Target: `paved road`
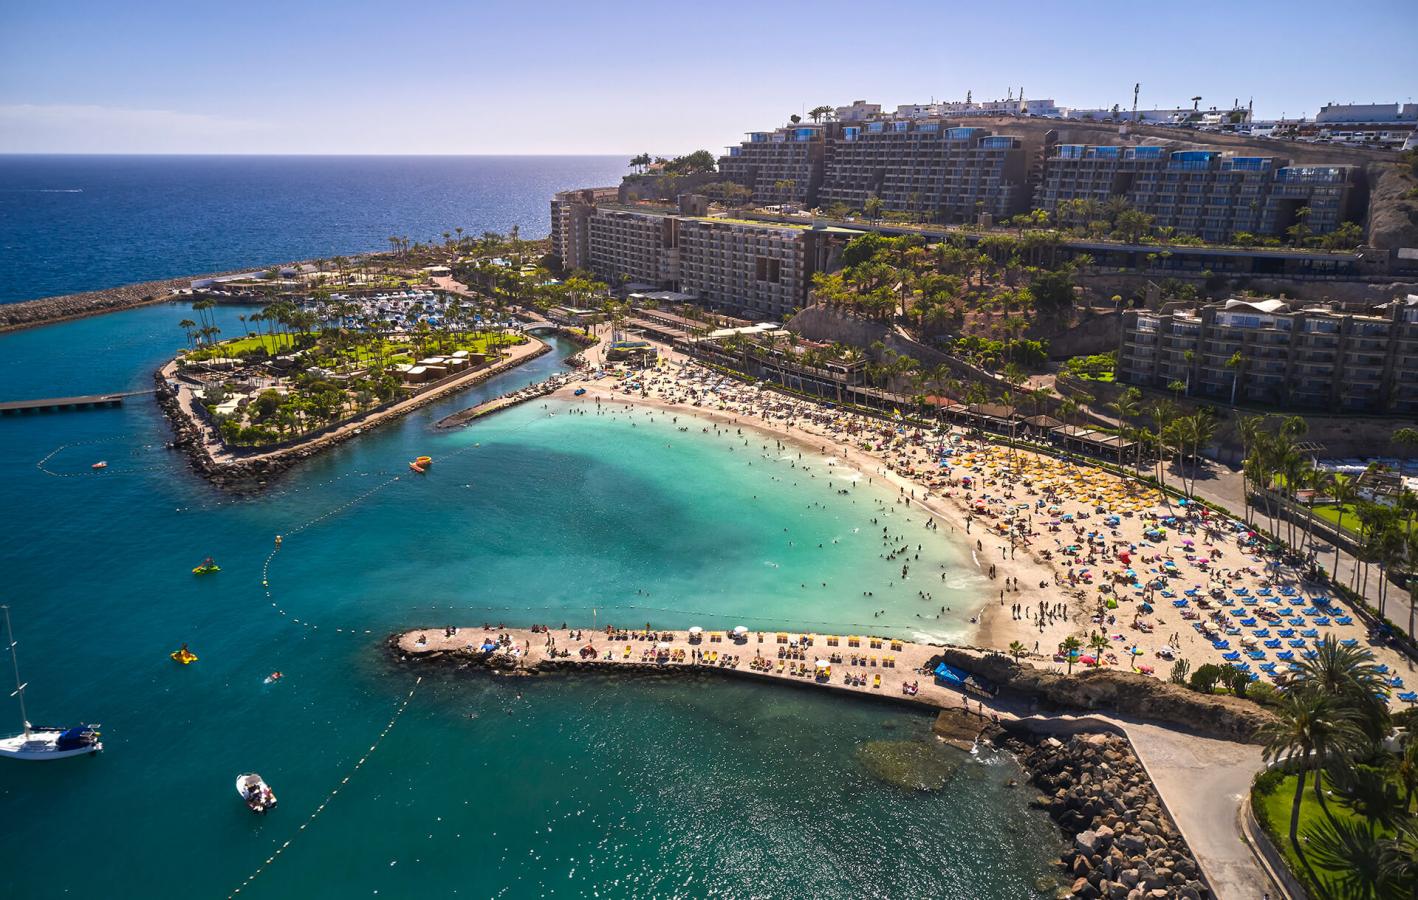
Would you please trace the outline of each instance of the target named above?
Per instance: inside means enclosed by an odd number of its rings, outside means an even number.
[[[1262,769],[1262,754],[1260,746],[1228,742],[1186,734],[1143,722],[1119,720],[1178,826],[1201,865],[1219,900],[1259,900],[1266,895],[1281,896],[1242,837],[1238,809],[1256,774]]]

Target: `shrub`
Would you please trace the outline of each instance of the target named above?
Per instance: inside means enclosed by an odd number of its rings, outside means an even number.
[[[1227,688],[1235,695],[1239,697],[1245,697],[1250,681],[1249,676],[1240,670],[1230,665],[1226,665],[1221,669],[1220,683]]]
[[[1262,707],[1273,708],[1279,703],[1279,691],[1271,684],[1264,682],[1256,682],[1249,685],[1245,692],[1245,696]]]
[[[1202,693],[1211,693],[1216,685],[1222,678],[1224,674],[1222,667],[1208,663],[1202,665],[1191,675],[1188,685],[1192,690]]]

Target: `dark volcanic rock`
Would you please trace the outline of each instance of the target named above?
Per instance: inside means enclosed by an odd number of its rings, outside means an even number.
[[[1162,811],[1159,797],[1125,739],[1113,734],[1078,734],[1064,741],[1015,729],[995,741],[1015,753],[1043,795],[1036,805],[1046,809],[1073,843],[1060,860],[1060,867],[1072,880],[1071,896],[1121,898],[1144,897],[1186,897],[1195,900],[1210,900],[1211,895],[1200,879],[1200,868],[1168,816]]]

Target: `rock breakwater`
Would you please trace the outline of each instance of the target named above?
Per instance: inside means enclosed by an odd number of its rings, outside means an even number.
[[[552,393],[581,376],[571,373],[563,373],[478,405],[447,416],[437,422],[435,427],[442,429],[462,426],[482,417]]]
[[[20,329],[128,309],[159,302],[193,299],[177,295],[175,291],[188,288],[194,278],[217,277],[235,272],[222,272],[209,275],[189,276],[138,283],[99,290],[76,293],[0,305],[0,332]]]
[[[1194,855],[1165,810],[1154,786],[1124,737],[1101,733],[1075,734],[1066,741],[1012,729],[996,738],[996,743],[1015,754],[1041,793],[1033,803],[1048,812],[1071,842],[1058,864],[1071,880],[1068,897],[1116,900],[1208,900],[1212,897]]]

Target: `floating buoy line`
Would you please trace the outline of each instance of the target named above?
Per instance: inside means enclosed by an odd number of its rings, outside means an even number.
[[[380,733],[366,751],[341,780],[298,828],[295,836],[286,840],[263,862],[229,895],[229,900],[239,894],[274,863],[290,846],[299,833],[304,831],[321,815],[342,789],[375,752],[383,740],[388,735],[407,708],[422,680],[420,676]]]

